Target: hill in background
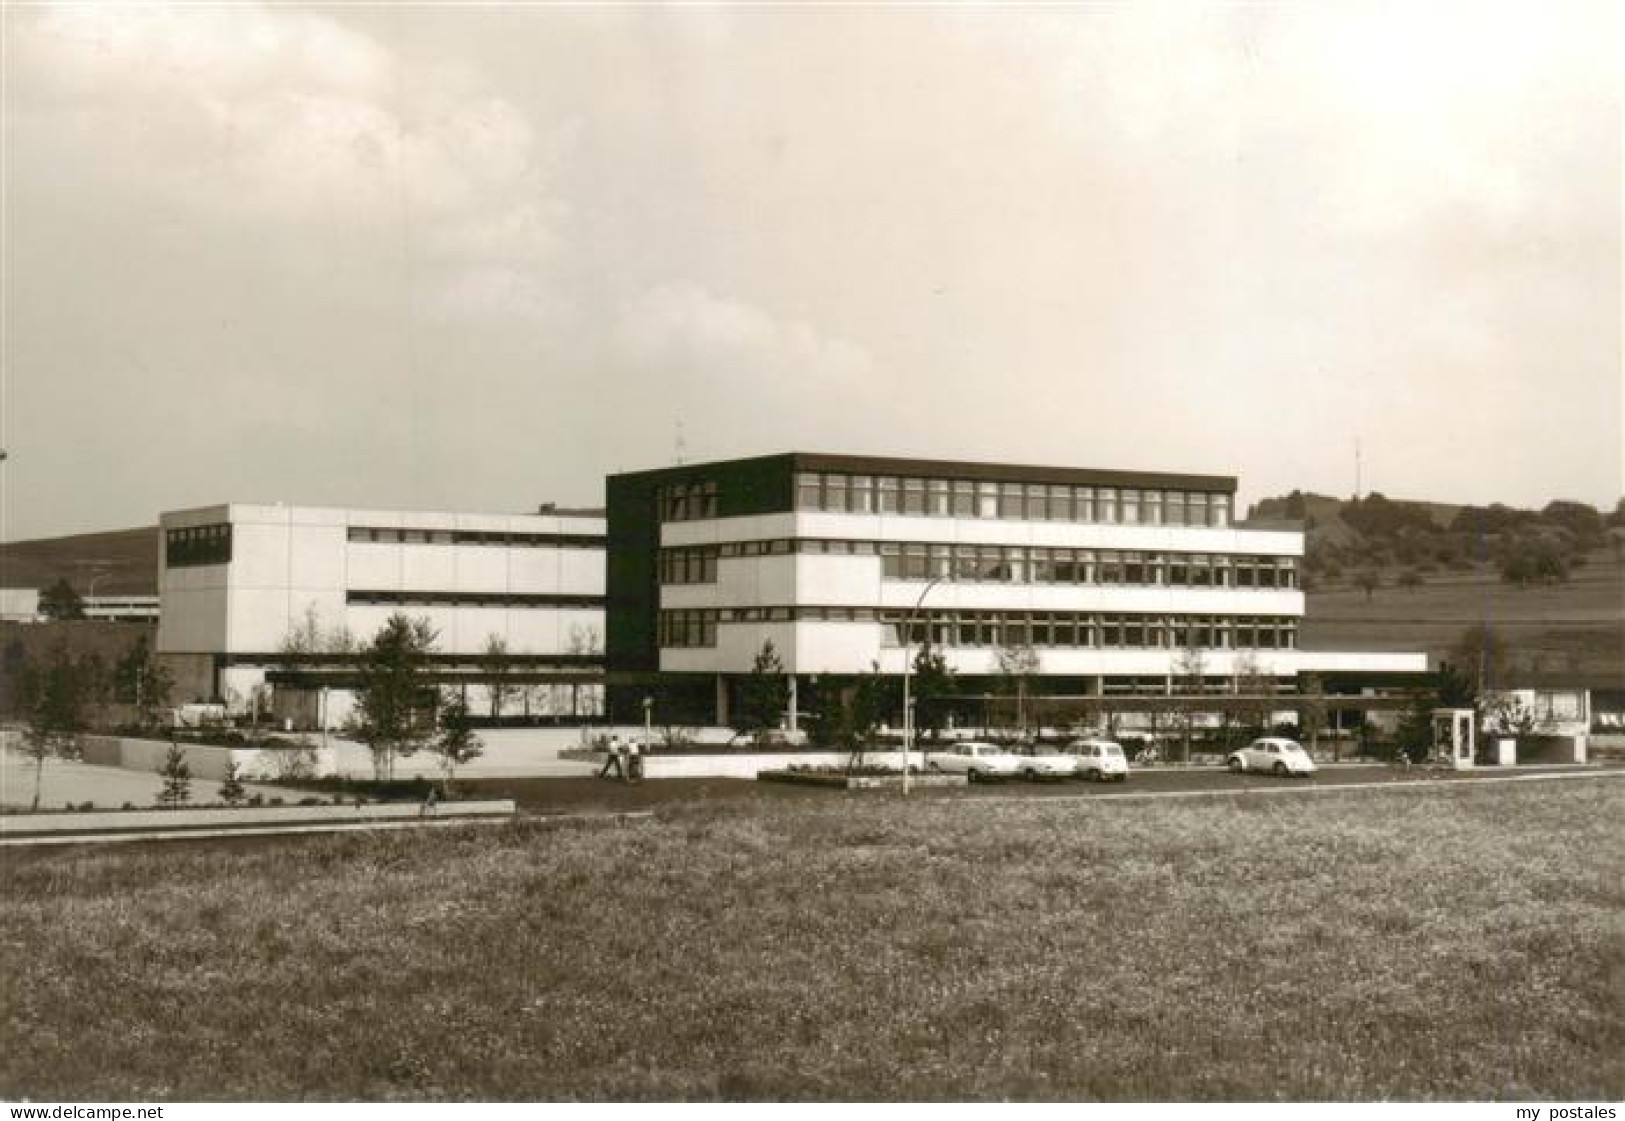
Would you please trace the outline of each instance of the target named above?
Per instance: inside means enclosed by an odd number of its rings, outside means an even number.
[[[1357,501],[1295,492],[1255,504],[1249,520],[1301,522],[1306,531],[1305,587],[1308,613],[1301,638],[1308,650],[1421,650],[1438,660],[1454,657],[1468,632],[1488,625],[1504,646],[1509,679],[1522,684],[1568,684],[1615,689],[1625,686],[1625,500],[1608,515],[1577,502],[1555,501],[1538,511],[1495,505],[1485,507],[1393,500],[1376,493]]]
[[[96,594],[157,594],[159,534],[157,525],[136,528],[0,544],[0,586],[47,588],[63,577],[81,595],[89,595],[92,580],[105,572],[105,577],[96,580]]]

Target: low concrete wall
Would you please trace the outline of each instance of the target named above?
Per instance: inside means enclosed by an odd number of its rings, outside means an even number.
[[[242,780],[274,781],[283,776],[284,754],[275,750],[181,743],[182,752],[194,778],[222,781],[226,776],[227,766],[233,762],[238,764]],[[92,764],[155,773],[163,766],[171,745],[168,741],[97,735],[82,736],[83,761]],[[333,774],[334,750],[312,747],[311,752],[314,776]]]
[[[416,804],[376,804],[357,806],[336,806],[332,805],[219,809],[142,810],[137,811],[0,815],[0,836],[156,829],[221,828],[279,825],[321,824],[410,820],[424,816],[423,807]],[[514,815],[516,805],[511,799],[441,803],[432,813],[438,819],[472,818]]]
[[[725,777],[754,779],[762,770],[784,770],[792,766],[843,766],[848,757],[841,753],[822,752],[759,754],[741,752],[714,755],[672,756],[655,755],[644,757],[644,777],[650,779],[690,777]],[[901,769],[902,752],[898,751],[865,752],[864,763]],[[922,767],[923,755],[918,751],[910,753],[911,764],[916,768]],[[598,759],[601,766],[604,756],[600,753]]]
[[[582,727],[570,727],[478,729],[476,733],[484,749],[480,757],[457,768],[458,777],[478,778],[520,777],[566,773],[586,773],[585,765],[568,762],[561,753],[582,745]],[[332,736],[334,773],[353,778],[374,778],[374,771],[371,755],[365,744]],[[420,777],[438,779],[441,775],[439,757],[429,752],[421,752],[409,757],[397,758],[394,770],[396,779]]]

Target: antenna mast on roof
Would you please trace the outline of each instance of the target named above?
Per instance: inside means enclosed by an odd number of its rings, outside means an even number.
[[[682,418],[677,418],[675,422],[675,464],[681,466],[684,462],[686,447]]]

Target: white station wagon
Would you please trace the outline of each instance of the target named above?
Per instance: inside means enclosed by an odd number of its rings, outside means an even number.
[[[1255,740],[1252,744],[1229,755],[1227,765],[1232,772],[1261,771],[1283,776],[1292,775],[1309,775],[1316,772],[1317,766],[1301,745],[1293,740],[1276,737],[1266,737]]]
[[[1024,760],[994,744],[974,741],[965,741],[926,755],[926,766],[929,771],[941,773],[963,773],[971,782],[979,779],[1010,777],[1021,773]]]
[[[1077,758],[1077,773],[1081,776],[1098,782],[1109,781],[1127,781],[1129,767],[1123,748],[1116,742],[1104,740],[1079,740],[1069,744],[1066,750]]]

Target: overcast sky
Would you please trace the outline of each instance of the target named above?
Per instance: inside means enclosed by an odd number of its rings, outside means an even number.
[[[1356,437],[1363,443],[1365,486],[1392,496],[1537,504],[1563,496],[1611,506],[1622,492],[1620,5],[1328,4],[1090,6],[1071,9],[760,9],[348,7],[8,8],[4,10],[4,536],[9,539],[151,523],[161,510],[228,500],[503,510],[601,502],[603,474],[673,463],[680,426],[688,461],[796,449],[1238,474],[1245,501],[1295,488],[1352,493]]]

